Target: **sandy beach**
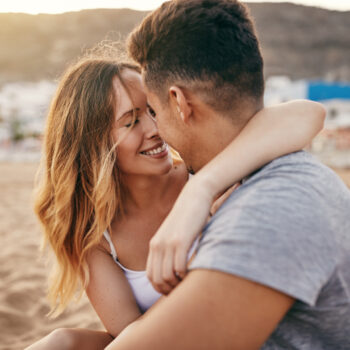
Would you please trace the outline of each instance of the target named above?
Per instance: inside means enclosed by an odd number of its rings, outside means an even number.
[[[1,195],[0,206],[0,244],[1,248],[0,261],[0,350],[19,350],[24,348],[57,327],[80,327],[94,329],[102,329],[102,325],[85,297],[57,319],[51,320],[45,316],[49,309],[45,297],[47,268],[44,259],[39,257],[39,248],[41,240],[40,229],[32,210],[32,187],[37,164],[9,163],[0,163],[0,191]],[[350,170],[338,170],[340,176],[350,187]]]
[[[39,250],[41,239],[40,228],[32,209],[32,188],[37,164],[0,163],[0,245],[1,249],[0,260],[0,350],[20,350],[24,348],[57,327],[79,327],[95,329],[102,329],[100,322],[85,296],[78,305],[74,305],[66,312],[57,319],[51,320],[45,316],[49,310],[45,297],[47,283],[46,282],[47,269],[44,258],[40,258]]]

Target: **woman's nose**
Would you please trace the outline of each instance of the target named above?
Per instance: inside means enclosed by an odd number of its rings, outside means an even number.
[[[154,118],[146,112],[144,118],[144,125],[143,127],[145,135],[147,138],[151,138],[157,136],[159,136],[157,124],[155,118]]]

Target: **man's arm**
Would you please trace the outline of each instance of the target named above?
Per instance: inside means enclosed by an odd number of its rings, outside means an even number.
[[[210,270],[198,269],[190,272],[181,284],[159,303],[153,307],[142,317],[126,328],[106,349],[111,350],[133,349],[148,350],[170,350],[223,349],[256,350],[260,348],[274,330],[294,302],[293,298],[268,287],[222,272]]]

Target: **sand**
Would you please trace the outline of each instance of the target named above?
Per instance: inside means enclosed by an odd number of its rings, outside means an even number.
[[[92,308],[85,297],[57,319],[50,320],[45,316],[49,309],[45,297],[47,267],[43,259],[39,257],[39,249],[41,238],[40,229],[32,210],[32,189],[34,176],[37,166],[36,164],[0,163],[0,245],[1,249],[0,258],[0,350],[20,350],[48,333],[52,330],[59,327],[80,327],[94,329],[102,329],[102,326]],[[340,175],[350,187],[350,170],[339,170]]]
[[[103,329],[92,308],[85,297],[78,305],[73,305],[70,311],[65,313],[55,320],[50,320],[45,316],[49,310],[45,297],[47,268],[44,259],[39,259],[39,248],[41,240],[40,229],[32,210],[32,186],[37,164],[0,164],[0,274],[0,350],[18,350],[23,349],[52,330],[59,327],[79,327],[95,329]]]

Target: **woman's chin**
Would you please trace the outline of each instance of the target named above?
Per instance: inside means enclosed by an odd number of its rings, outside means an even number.
[[[128,167],[128,169],[122,168],[120,168],[121,172],[126,176],[133,176],[137,175],[142,176],[160,176],[165,175],[169,173],[173,167],[173,161],[170,157],[167,161],[163,161],[162,164],[151,164],[153,165],[147,164],[145,167],[144,163],[141,167]]]
[[[165,164],[163,165],[158,168],[155,175],[165,175],[169,173],[173,167],[173,162],[174,161],[170,160]]]

